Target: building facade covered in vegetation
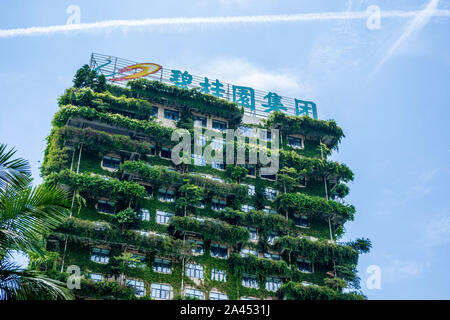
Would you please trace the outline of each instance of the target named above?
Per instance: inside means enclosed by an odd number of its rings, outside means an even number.
[[[74,83],[59,99],[59,109],[54,117],[41,172],[46,183],[62,186],[72,195],[72,215],[46,238],[46,259],[31,259],[30,266],[44,271],[52,277],[65,281],[70,276],[69,265],[80,268],[81,286],[73,291],[79,298],[124,299],[311,299],[362,299],[356,269],[359,253],[367,251],[371,243],[364,239],[346,243],[337,243],[344,231],[344,223],[354,218],[355,208],[344,201],[348,188],[345,183],[353,180],[353,173],[347,166],[327,159],[345,135],[334,121],[324,121],[305,116],[297,117],[274,111],[267,120],[249,121],[240,106],[209,95],[143,79],[130,81],[125,88],[109,84],[86,65],[77,72]],[[261,174],[261,165],[226,165],[218,163],[207,164],[201,156],[192,156],[191,164],[173,165],[170,152],[176,143],[170,139],[174,129],[183,128],[192,133],[194,124],[221,132],[228,128],[251,132],[251,128],[280,129],[279,172],[274,175]],[[215,152],[224,152],[223,140],[201,141],[204,148],[212,142]],[[270,134],[263,138],[271,142]]]

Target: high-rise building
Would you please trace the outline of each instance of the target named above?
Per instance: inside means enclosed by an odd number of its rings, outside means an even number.
[[[335,241],[342,235],[344,222],[352,220],[356,209],[342,200],[349,191],[344,183],[353,179],[353,173],[346,165],[326,160],[345,135],[334,121],[325,121],[306,116],[294,116],[279,112],[271,112],[266,119],[243,111],[245,107],[213,96],[147,79],[134,80],[123,86],[109,83],[93,69],[85,67],[79,70],[72,86],[59,99],[59,110],[55,115],[41,171],[46,183],[56,184],[68,190],[72,197],[72,215],[46,239],[47,261],[31,261],[32,266],[36,264],[50,276],[65,281],[71,273],[81,270],[81,288],[73,291],[81,298],[108,298],[125,299],[137,297],[160,299],[192,298],[217,300],[230,299],[359,299],[364,297],[342,288],[355,283],[358,252],[352,243],[339,244]],[[181,154],[189,159],[189,163],[174,164],[171,154],[180,140],[172,141],[172,133],[178,128],[185,128],[190,135],[191,148],[200,146],[201,154]],[[250,154],[256,149],[273,148],[276,144],[275,139],[279,139],[279,169],[275,172],[263,171],[269,164],[249,161]],[[226,129],[235,129],[244,136],[243,140],[235,139],[233,163],[227,163]],[[207,161],[206,150],[213,156],[223,152],[223,161]],[[247,163],[236,164],[237,153],[244,149]],[[202,136],[194,135],[194,126],[204,132]]]

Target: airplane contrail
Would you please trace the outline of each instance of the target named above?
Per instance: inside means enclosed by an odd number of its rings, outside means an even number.
[[[367,19],[370,14],[365,11],[355,11],[353,12],[335,12],[315,13],[274,15],[244,16],[204,17],[194,17],[190,18],[186,17],[168,18],[154,18],[134,20],[112,20],[89,23],[59,25],[47,26],[37,26],[24,28],[6,29],[0,29],[0,38],[8,38],[22,36],[29,36],[46,35],[71,32],[85,32],[105,29],[138,27],[161,26],[178,26],[215,24],[220,25],[242,23],[265,23],[288,22],[315,21],[340,20],[346,20]],[[391,18],[395,17],[402,18],[415,17],[423,11],[406,11],[392,10],[390,11],[381,11],[381,18]],[[432,16],[450,17],[450,10],[434,10]]]
[[[410,23],[406,26],[405,30],[392,46],[383,58],[378,64],[372,73],[371,77],[379,71],[386,61],[388,61],[395,52],[413,33],[418,31],[422,29],[429,21],[434,14],[438,5],[440,0],[430,0],[426,7],[418,13]]]

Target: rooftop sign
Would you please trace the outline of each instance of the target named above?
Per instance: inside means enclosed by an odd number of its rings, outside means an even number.
[[[115,57],[93,53],[91,56],[90,67],[104,75],[108,81],[124,85],[127,81],[142,78],[160,81],[167,84],[187,89],[198,89],[201,93],[214,95],[215,96],[237,104],[243,106],[246,115],[262,118],[266,118],[274,111],[279,111],[289,115],[301,116],[305,115],[318,119],[317,108],[315,102],[281,96],[274,92],[266,92],[255,89],[251,87],[231,84],[221,82],[217,79],[195,76],[184,70],[178,70],[167,68],[163,68],[161,65],[153,63],[139,63]]]

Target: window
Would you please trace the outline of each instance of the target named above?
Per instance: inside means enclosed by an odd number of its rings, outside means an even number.
[[[187,264],[186,267],[186,275],[190,278],[196,278],[203,279],[204,277],[204,270],[203,266],[196,264]]]
[[[255,187],[254,185],[242,184],[241,185],[248,187],[248,196],[254,196],[255,194]]]
[[[298,182],[300,187],[306,187],[307,181],[305,176],[299,176],[298,178]]]
[[[185,296],[187,297],[194,298],[202,300],[204,300],[204,294],[202,290],[199,290],[190,288],[186,288],[185,291]]]
[[[248,227],[247,229],[249,230],[250,234],[250,240],[254,240],[254,241],[258,239],[257,229],[253,227]]]
[[[264,179],[272,180],[276,180],[276,175],[274,174],[264,174],[262,168],[261,170],[260,177]]]
[[[270,142],[272,141],[272,134],[270,130],[268,130],[267,133],[267,141]]]
[[[277,239],[278,237],[278,233],[274,232],[271,232],[269,235],[267,240],[269,244],[273,244],[276,238]]]
[[[132,258],[137,260],[139,261],[132,261],[128,263],[128,266],[132,268],[143,268],[145,267],[144,260],[145,262],[145,257],[144,255],[134,254],[133,253]]]
[[[163,259],[159,258],[155,258],[154,262],[153,271],[156,272],[168,274],[172,273],[171,272],[171,260]]]
[[[288,136],[288,145],[294,148],[299,148],[299,149],[303,148],[303,146],[302,139],[290,136]]]
[[[144,184],[145,191],[146,189],[147,196],[148,198],[152,198],[153,194],[153,190],[151,186],[145,185]]]
[[[120,167],[121,159],[116,157],[106,156],[104,156],[103,159],[102,163],[103,167],[105,167],[113,169],[119,169]]]
[[[161,150],[161,156],[162,158],[171,159],[171,149],[166,147],[162,147]]]
[[[211,204],[212,211],[213,210],[217,211],[225,209],[226,205],[226,201],[221,199],[213,198]]]
[[[150,221],[150,211],[147,209],[142,208],[140,211],[139,218],[142,221]]]
[[[212,168],[218,169],[221,170],[225,170],[225,163],[221,162],[223,163],[217,163],[219,162],[212,161],[211,164]]]
[[[200,202],[198,206],[198,208],[203,208],[201,209],[205,208],[205,201],[204,197],[201,197]]]
[[[210,292],[210,300],[228,300],[228,296],[226,294],[218,292]]]
[[[255,275],[251,275],[245,274],[242,277],[242,284],[244,287],[251,288],[255,288],[257,289],[259,287],[257,278]]]
[[[175,194],[173,190],[161,188],[161,189],[158,190],[158,200],[168,202],[174,202],[175,197],[174,194]]]
[[[178,111],[176,111],[168,109],[164,109],[164,118],[169,120],[178,121],[179,121],[179,115],[180,115]]]
[[[150,153],[149,151],[148,155],[152,156],[156,155],[156,145],[154,144],[150,144]]]
[[[222,131],[226,131],[227,127],[227,123],[223,121],[216,120],[212,120],[212,128],[216,130]]]
[[[248,257],[250,255],[256,256],[258,255],[257,251],[252,249],[246,248],[242,248],[241,251],[241,256],[244,257]]]
[[[240,300],[259,300],[257,298],[253,297],[241,297]]]
[[[247,204],[244,204],[241,206],[241,210],[244,212],[248,212],[255,209],[256,208],[252,206]]]
[[[225,140],[223,139],[218,139],[214,137],[213,138],[211,142],[211,146],[213,150],[223,150],[223,149],[225,145]]]
[[[277,190],[273,189],[269,187],[266,187],[265,190],[265,194],[268,200],[273,201],[276,199],[277,194]]]
[[[297,259],[297,267],[300,272],[308,273],[312,273],[313,271],[312,263],[310,261],[303,259]]]
[[[306,216],[295,214],[294,217],[294,221],[295,225],[300,227],[304,227],[308,228],[309,226],[309,220],[307,216]]]
[[[228,247],[224,245],[218,244],[211,244],[210,251],[212,257],[227,258],[228,256]]]
[[[210,179],[214,181],[216,181],[222,183],[223,183],[223,179],[215,177],[211,177]]]
[[[301,282],[302,286],[306,286],[305,287],[313,285],[311,282],[303,281]]]
[[[150,235],[150,233],[148,231],[140,230],[135,231],[140,234],[142,236],[149,237]]]
[[[194,114],[193,118],[195,127],[196,126],[200,126],[206,128],[207,124],[207,120],[206,117],[196,116]]]
[[[145,285],[143,281],[142,281],[130,279],[128,280],[126,280],[126,284],[129,288],[130,287],[134,288],[134,291],[135,295],[140,296],[144,296],[145,294]]]
[[[166,235],[165,235],[158,233],[154,233],[154,236],[157,237],[162,238],[166,238]]]
[[[264,258],[272,260],[280,260],[280,255],[278,254],[265,252],[264,254]]]
[[[277,211],[269,207],[266,207],[262,210],[265,212],[271,214],[277,214]]]
[[[194,161],[194,165],[201,166],[205,166],[206,162],[205,163],[205,159],[203,155],[192,154],[191,156]]]
[[[168,224],[173,215],[173,214],[168,212],[157,210],[156,213],[156,222],[159,224]]]
[[[188,240],[188,244],[189,243],[193,246],[192,251],[192,253],[199,255],[204,253],[204,243],[202,241],[194,240]]]
[[[222,282],[226,282],[226,271],[213,268],[212,270],[211,268],[211,280],[219,281]]]
[[[256,174],[255,167],[254,165],[246,164],[243,164],[238,166],[241,166],[247,169],[248,171],[247,175],[251,176],[255,176]]]
[[[154,106],[152,106],[152,116],[158,118],[158,107]]]
[[[269,291],[276,291],[281,287],[282,283],[281,279],[274,277],[266,277],[266,280],[265,289]]]
[[[93,248],[92,251],[91,257],[91,261],[99,263],[105,264],[109,263],[109,258],[110,250],[108,249],[97,248]]]
[[[114,214],[115,208],[115,202],[104,200],[98,200],[97,206],[97,210],[101,213]]]
[[[195,216],[194,219],[198,221],[203,222],[205,221],[205,219],[200,217]]]
[[[171,289],[169,285],[154,283],[151,286],[151,297],[155,299],[160,299],[169,300],[170,298]]]
[[[104,223],[98,222],[94,222],[94,230],[99,231],[105,231],[106,229],[106,225]]]
[[[103,278],[101,274],[91,273],[89,273],[89,279],[91,279],[91,281],[96,282],[101,282]]]

